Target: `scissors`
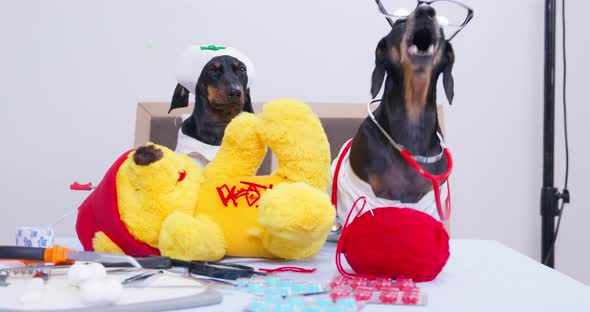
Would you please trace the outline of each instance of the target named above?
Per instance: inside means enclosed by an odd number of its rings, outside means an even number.
[[[176,267],[187,268],[189,273],[219,279],[234,280],[240,278],[249,278],[255,275],[266,276],[268,273],[257,270],[249,266],[237,264],[211,261],[199,261],[195,260],[191,261],[181,260],[163,256],[152,256],[150,257],[134,258],[146,269],[166,270]],[[105,265],[105,267],[115,266],[118,267],[130,267],[129,263],[110,263]]]
[[[176,267],[182,267],[187,268],[189,272],[193,274],[206,276],[216,278],[234,280],[240,278],[249,278],[255,275],[266,276],[267,273],[255,270],[253,267],[230,263],[203,261],[186,261],[174,259],[171,259],[172,265]]]

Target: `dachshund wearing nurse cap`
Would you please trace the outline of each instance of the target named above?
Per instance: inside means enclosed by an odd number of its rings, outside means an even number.
[[[181,55],[176,74],[178,82],[173,95],[169,112],[177,108],[188,106],[190,93],[195,95],[195,104],[193,112],[188,116],[183,116],[184,120],[179,130],[176,151],[187,154],[203,167],[211,161],[219,149],[226,128],[230,121],[243,111],[253,113],[250,95],[250,87],[255,77],[255,69],[249,58],[235,48],[221,46],[207,45],[195,46],[188,47]]]

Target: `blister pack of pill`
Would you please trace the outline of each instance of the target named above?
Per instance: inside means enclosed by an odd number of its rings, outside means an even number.
[[[245,311],[250,312],[355,312],[361,310],[361,305],[352,298],[345,298],[339,299],[334,303],[331,298],[324,296],[316,296],[312,297],[296,296],[292,296],[279,300],[275,300],[267,298],[258,298],[253,301],[246,307]]]
[[[238,285],[245,288],[247,292],[252,294],[256,297],[244,310],[250,312],[353,312],[361,310],[366,304],[409,305],[425,305],[427,301],[426,294],[420,290],[411,279],[403,278],[394,279],[382,278],[371,279],[365,278],[348,278],[338,275],[327,283],[299,282],[269,276],[265,278],[239,280]]]
[[[290,280],[292,279],[284,279],[272,276],[267,276],[263,278],[256,277],[252,278],[241,278],[236,280],[237,286],[245,288],[246,291],[256,296],[273,295],[284,297],[299,295],[309,295],[317,293],[326,292],[329,290],[329,286],[325,283],[309,281],[305,282]]]
[[[391,279],[389,278],[378,278],[372,279],[360,277],[356,278],[349,278],[342,276],[335,276],[329,284],[330,290],[330,296],[333,301],[343,298],[353,298],[360,303],[383,304],[408,305],[426,305],[427,301],[427,295],[416,285],[412,279],[406,278]]]

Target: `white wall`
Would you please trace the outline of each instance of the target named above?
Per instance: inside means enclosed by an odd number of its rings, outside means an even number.
[[[168,101],[175,85],[172,71],[178,52],[190,43],[218,43],[236,46],[247,53],[257,65],[258,78],[253,88],[253,100],[260,101],[281,97],[294,97],[313,102],[363,102],[367,101],[375,44],[389,30],[386,22],[379,16],[372,0],[358,1],[78,1],[0,1],[0,117],[0,133],[3,144],[0,166],[0,197],[2,201],[0,219],[0,244],[13,241],[15,227],[21,225],[45,225],[80,204],[86,194],[68,191],[68,185],[74,180],[98,182],[111,162],[122,152],[132,146],[136,102],[141,101]],[[462,238],[494,239],[538,260],[540,249],[539,195],[541,182],[543,59],[543,1],[472,1],[466,2],[476,9],[476,18],[453,42],[457,56],[455,68],[455,103],[446,112],[448,139],[457,162],[452,178],[453,204],[452,236]],[[566,210],[557,250],[558,269],[590,285],[590,251],[584,247],[590,230],[587,225],[590,200],[584,196],[584,178],[589,172],[584,156],[590,152],[584,141],[588,111],[585,101],[585,77],[590,70],[586,56],[587,45],[584,15],[590,8],[588,2],[577,1],[569,3],[569,104],[571,144],[571,187],[573,202]],[[73,235],[74,216],[57,227],[59,235]],[[557,166],[556,181],[561,186],[562,166]],[[559,122],[557,143],[563,142]]]

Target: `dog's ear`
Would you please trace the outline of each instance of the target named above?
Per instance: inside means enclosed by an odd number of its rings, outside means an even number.
[[[454,80],[452,74],[452,70],[454,62],[455,57],[453,49],[450,43],[446,41],[444,55],[446,62],[442,70],[443,78],[443,84],[444,88],[449,104],[453,104],[452,103],[454,96]]]
[[[250,90],[249,87],[246,91],[244,101],[243,111],[251,113],[254,113],[251,101],[250,94]]]
[[[380,90],[385,76],[385,69],[386,47],[386,38],[382,38],[379,42],[376,49],[375,54],[375,67],[372,73],[371,92],[372,98],[376,97]]]
[[[169,113],[174,109],[183,107],[187,107],[189,102],[189,96],[190,94],[188,90],[181,85],[177,83],[172,99],[170,108],[168,112]]]

